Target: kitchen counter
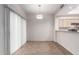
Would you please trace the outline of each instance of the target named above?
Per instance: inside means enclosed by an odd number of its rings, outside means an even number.
[[[60,30],[56,30],[54,31],[61,32],[76,32],[77,33],[78,32],[79,34],[79,30],[75,31],[63,30],[64,29]]]
[[[79,55],[79,29],[77,32],[73,31],[63,30],[56,30],[55,34],[55,38],[56,42],[57,42],[69,51],[73,54]]]

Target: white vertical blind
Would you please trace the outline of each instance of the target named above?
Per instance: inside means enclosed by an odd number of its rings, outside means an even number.
[[[10,12],[10,53],[12,54],[13,53],[23,45],[26,41],[26,20],[25,20],[21,17],[15,13],[11,11]]]
[[[27,32],[26,27],[26,22],[23,18],[22,21],[22,35],[23,33],[22,38],[22,46],[26,41],[26,30]]]
[[[17,39],[17,25],[16,27],[17,23],[17,15],[15,13],[11,12],[10,13],[10,52],[13,53],[17,48],[15,47],[18,47],[17,43],[13,43],[16,42],[19,41]],[[17,40],[17,41],[16,41],[16,40]]]
[[[22,33],[21,35],[21,24],[22,26],[21,21],[21,16],[20,18],[17,14],[17,26],[16,24],[17,28],[17,38],[18,42],[17,40],[18,46],[19,49],[21,45],[21,39],[22,41],[21,37]]]

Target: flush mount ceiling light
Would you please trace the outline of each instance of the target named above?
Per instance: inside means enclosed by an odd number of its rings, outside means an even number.
[[[40,15],[41,5],[38,5],[39,10],[37,16],[36,14],[36,19],[43,19],[43,15],[41,13]]]
[[[43,19],[43,15],[41,14],[39,14],[35,16],[37,17],[35,18],[39,19]]]

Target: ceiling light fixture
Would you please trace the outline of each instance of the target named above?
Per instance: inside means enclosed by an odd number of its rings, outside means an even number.
[[[43,19],[43,15],[41,14],[39,14],[35,16],[37,17],[35,18],[39,19]]]
[[[43,16],[40,11],[41,9],[41,5],[38,5],[39,10],[37,15],[36,16],[37,19],[43,19]]]

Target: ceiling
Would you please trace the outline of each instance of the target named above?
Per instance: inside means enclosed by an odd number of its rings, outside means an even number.
[[[28,13],[33,13],[37,14],[38,13],[42,13],[53,14],[59,10],[62,5],[63,4],[40,4],[40,6],[39,8],[39,4],[25,4],[21,5],[24,10]]]

